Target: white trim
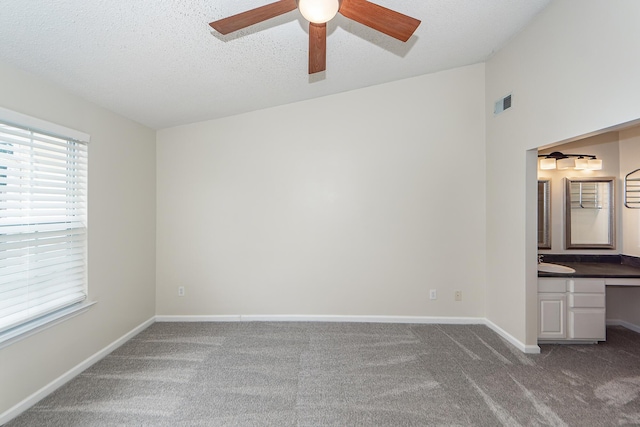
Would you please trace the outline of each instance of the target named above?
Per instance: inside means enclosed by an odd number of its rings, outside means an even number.
[[[157,322],[336,322],[359,323],[404,323],[427,324],[486,324],[485,319],[472,317],[437,317],[415,316],[370,316],[348,315],[198,315],[159,315],[155,317]]]
[[[242,321],[267,321],[314,322],[335,322],[358,323],[396,323],[407,324],[411,323],[416,324],[482,324],[484,319],[478,318],[454,317],[437,317],[415,316],[379,316],[373,315],[369,316],[351,315],[241,315]]]
[[[60,310],[16,327],[12,329],[0,333],[0,349],[8,346],[14,343],[51,327],[85,312],[98,301],[85,301]]]
[[[74,367],[56,379],[29,396],[0,415],[0,425],[3,425],[18,416],[44,398],[74,378],[82,372],[112,352],[133,337],[155,322],[154,316],[121,337]]]
[[[631,330],[635,332],[640,333],[640,325],[638,325],[619,319],[607,319],[606,322],[607,325],[617,326],[621,326]]]
[[[156,322],[236,322],[241,321],[241,316],[237,315],[158,315],[154,318]]]
[[[38,130],[46,133],[73,139],[79,141],[86,142],[90,142],[90,135],[83,132],[72,129],[53,123],[0,107],[0,120],[8,122],[15,125],[29,128],[34,130]]]
[[[517,348],[524,353],[529,354],[539,354],[541,351],[539,345],[526,345],[520,341],[491,321],[485,318],[485,325],[487,326]]]
[[[540,354],[540,347],[536,345],[526,345],[488,319],[472,317],[439,317],[417,316],[370,316],[348,315],[210,315],[193,316],[189,315],[157,315],[155,321],[162,322],[241,322],[252,321],[275,322],[348,322],[371,323],[403,323],[426,324],[481,324],[487,326],[511,344],[524,353],[531,354]]]

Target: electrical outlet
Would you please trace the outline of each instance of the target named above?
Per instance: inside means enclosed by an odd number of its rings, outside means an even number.
[[[432,300],[436,300],[437,298],[437,293],[435,289],[431,289],[429,293],[429,298]]]
[[[180,297],[184,297],[185,295],[185,287],[183,286],[179,286],[178,289],[178,296]]]
[[[454,292],[454,297],[455,301],[462,301],[462,291],[458,290]]]

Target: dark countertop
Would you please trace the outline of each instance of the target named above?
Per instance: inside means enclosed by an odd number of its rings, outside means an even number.
[[[615,255],[607,256],[581,256],[545,255],[542,262],[545,262],[562,265],[575,269],[575,273],[564,274],[558,273],[538,272],[538,277],[567,277],[590,278],[640,278],[640,265],[638,265],[637,258]]]
[[[621,264],[601,263],[563,262],[565,263],[553,263],[567,266],[575,269],[575,273],[571,273],[567,274],[559,273],[538,272],[538,277],[577,277],[584,278],[588,277],[593,278],[640,278],[640,268],[628,265]]]

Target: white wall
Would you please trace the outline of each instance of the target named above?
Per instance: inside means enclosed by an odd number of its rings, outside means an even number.
[[[640,118],[640,56],[632,54],[640,50],[640,26],[636,25],[640,12],[640,2],[633,0],[555,0],[530,25],[486,64],[487,118],[487,315],[489,319],[519,339],[533,346],[536,342],[536,201],[536,161],[534,149],[581,136]],[[513,108],[494,118],[492,108],[494,101],[509,93],[513,93]]]
[[[158,131],[157,142],[157,314],[162,315],[252,315],[257,314],[455,316],[484,317],[485,255],[484,120],[484,65],[480,64],[232,117]],[[463,302],[454,302],[453,290],[463,290]],[[438,289],[438,300],[430,301],[428,295],[430,289]],[[177,287],[186,286],[186,297],[177,297]]]
[[[88,265],[89,299],[98,301],[89,311],[0,350],[0,415],[4,412],[150,318],[154,315],[155,283],[155,132],[76,97],[48,83],[6,66],[0,64],[0,106],[90,134],[89,159],[89,232]]]

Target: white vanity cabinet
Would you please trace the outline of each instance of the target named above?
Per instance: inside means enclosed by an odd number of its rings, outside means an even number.
[[[538,338],[551,340],[566,339],[567,335],[566,327],[567,323],[566,318],[567,308],[566,283],[566,279],[558,279],[551,278],[547,279],[538,279]]]
[[[573,278],[569,279],[555,278],[538,278],[538,340],[543,341],[574,341],[591,342],[604,341],[606,337],[605,296],[605,279],[591,279]]]

